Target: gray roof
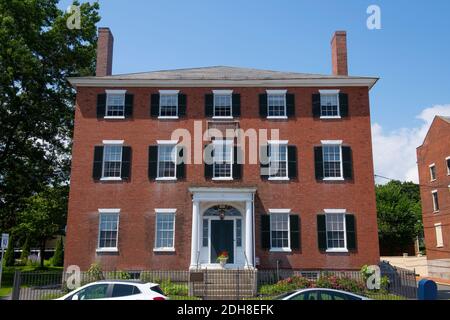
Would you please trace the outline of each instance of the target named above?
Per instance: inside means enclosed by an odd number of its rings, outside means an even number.
[[[444,116],[438,116],[438,117],[447,122],[450,123],[450,117]]]
[[[284,80],[307,79],[356,79],[373,78],[371,77],[362,77],[344,76],[326,75],[305,73],[285,72],[247,68],[224,66],[213,66],[209,67],[189,68],[183,69],[165,70],[136,73],[122,74],[100,77],[93,77],[99,79],[130,80]]]

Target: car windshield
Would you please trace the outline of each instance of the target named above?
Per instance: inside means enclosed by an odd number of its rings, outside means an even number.
[[[287,292],[275,297],[274,300],[281,300],[288,296],[289,296],[295,293],[297,291],[289,291],[291,292]]]

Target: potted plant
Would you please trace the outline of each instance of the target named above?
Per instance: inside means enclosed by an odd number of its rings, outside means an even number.
[[[229,256],[227,251],[222,251],[224,252],[221,252],[217,258],[217,260],[219,263],[222,269],[223,268],[224,268],[226,263],[227,263]]]

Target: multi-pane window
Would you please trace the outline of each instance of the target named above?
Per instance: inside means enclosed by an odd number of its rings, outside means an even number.
[[[232,178],[233,149],[233,145],[231,140],[220,140],[218,141],[214,141],[213,169],[213,178]]]
[[[340,116],[339,111],[339,103],[338,94],[322,94],[320,95],[321,105],[321,117],[338,117]]]
[[[268,117],[285,117],[286,115],[286,95],[284,94],[268,94],[267,96],[268,102],[267,100],[268,112]]]
[[[178,94],[161,94],[160,97],[160,117],[174,117],[178,116]]]
[[[271,243],[271,248],[276,249],[287,249],[290,247],[289,242],[289,214],[276,213],[270,215],[270,221]]]
[[[174,249],[174,233],[175,213],[156,213],[156,230],[155,249]]]
[[[103,178],[120,178],[121,176],[122,149],[122,145],[104,145],[103,166]]]
[[[231,117],[232,115],[232,95],[230,94],[214,94],[214,117]]]
[[[237,247],[241,247],[242,245],[242,221],[241,219],[237,219],[236,222],[236,245]]]
[[[123,117],[124,115],[125,101],[125,94],[123,93],[108,93],[107,96],[106,113],[105,113],[107,117]]]
[[[158,178],[176,178],[176,145],[158,145]]]
[[[432,166],[431,164],[429,168],[430,172],[430,177],[431,181],[437,180],[436,179],[436,168],[434,164]]]
[[[99,230],[99,234],[98,247],[99,249],[110,248],[117,248],[118,231],[119,217],[119,213],[100,213]]]
[[[450,175],[450,157],[447,157],[446,160],[447,170],[447,174]]]
[[[208,247],[209,237],[208,223],[209,223],[208,219],[203,219],[202,232],[202,246],[204,247]]]
[[[432,191],[433,208],[435,212],[439,211],[439,207],[438,192],[439,191],[436,190]]]
[[[336,144],[337,145],[323,145],[323,160],[324,178],[342,178],[342,167],[341,150],[341,146]]]
[[[338,214],[340,213],[334,214],[326,214],[326,223],[327,245],[327,249],[346,249],[345,228],[345,214]]]
[[[442,225],[441,223],[436,223],[435,226],[436,245],[436,247],[443,247],[444,243],[443,245]]]
[[[287,145],[278,143],[270,143],[268,153],[269,159],[269,176],[272,178],[287,178]]]

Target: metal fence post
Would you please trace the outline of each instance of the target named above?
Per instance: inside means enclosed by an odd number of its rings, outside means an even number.
[[[20,296],[21,277],[21,271],[17,270],[16,269],[14,276],[13,287],[11,300],[19,300]]]

